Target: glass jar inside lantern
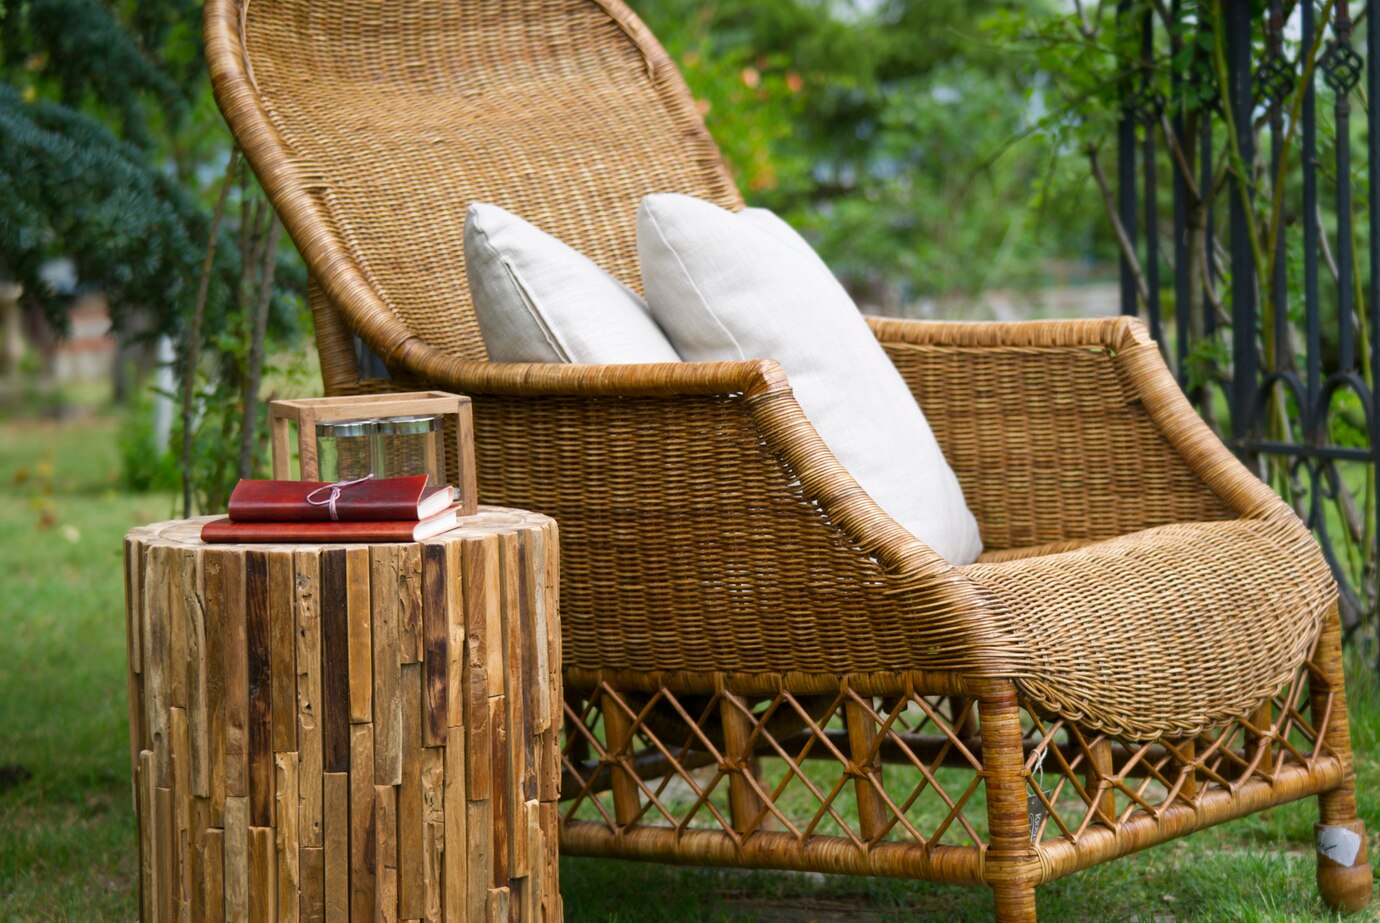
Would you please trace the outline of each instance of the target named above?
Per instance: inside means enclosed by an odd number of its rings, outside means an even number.
[[[377,421],[375,472],[378,477],[401,477],[427,474],[434,485],[446,484],[442,415],[415,415],[384,418]]]
[[[375,472],[375,462],[378,420],[367,419],[320,422],[316,423],[316,445],[319,480],[329,482],[362,478]]]

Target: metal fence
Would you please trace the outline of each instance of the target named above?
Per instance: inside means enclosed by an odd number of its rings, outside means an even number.
[[[1342,589],[1342,615],[1350,636],[1374,652],[1377,633],[1376,536],[1380,526],[1375,479],[1380,450],[1374,383],[1380,356],[1380,208],[1374,207],[1380,187],[1380,53],[1380,11],[1356,10],[1343,0],[1255,3],[1239,0],[1200,3],[1121,0],[1118,11],[1122,53],[1116,214],[1120,247],[1122,313],[1143,315],[1193,402],[1242,459],[1285,496],[1314,530]]]

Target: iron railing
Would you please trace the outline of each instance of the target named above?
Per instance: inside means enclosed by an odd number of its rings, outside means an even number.
[[[1377,636],[1376,537],[1380,532],[1380,506],[1376,502],[1376,467],[1380,457],[1380,423],[1374,403],[1376,370],[1380,365],[1380,224],[1380,55],[1360,52],[1380,48],[1380,15],[1357,14],[1345,0],[1254,3],[1238,0],[1197,3],[1121,0],[1118,9],[1122,109],[1117,129],[1122,312],[1143,315],[1190,398],[1245,462],[1284,495],[1314,530],[1341,587],[1342,615],[1351,637],[1373,646]],[[1357,249],[1369,249],[1365,274],[1355,260]],[[1172,292],[1162,291],[1161,269],[1172,279]]]

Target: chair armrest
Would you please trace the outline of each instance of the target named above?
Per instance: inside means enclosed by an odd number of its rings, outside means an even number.
[[[781,367],[773,361],[627,366],[505,365],[433,357],[408,369],[430,385],[468,393],[474,400],[480,495],[483,502],[531,508],[555,517],[561,531],[561,606],[566,666],[582,670],[729,673],[851,673],[892,667],[900,653],[914,669],[974,666],[1000,660],[979,593],[940,557],[885,514],[838,463],[797,405]]]
[[[422,367],[428,380],[463,391],[483,403],[524,407],[534,426],[561,418],[566,408],[581,407],[579,412],[607,418],[607,429],[576,418],[561,421],[558,444],[578,439],[591,458],[603,451],[657,463],[637,495],[644,498],[659,496],[698,506],[722,503],[742,468],[753,472],[753,487],[770,492],[784,491],[815,520],[843,533],[846,542],[875,557],[887,570],[913,572],[917,566],[938,573],[950,569],[946,561],[897,524],[866,494],[823,442],[795,400],[784,370],[773,359],[735,362],[608,365],[473,362],[443,357],[443,364]],[[536,447],[524,427],[507,418],[486,420],[490,425],[510,432],[509,446],[527,443],[524,452]],[[729,465],[730,457],[698,459],[694,446],[720,444],[714,451],[732,452],[739,465]],[[693,487],[689,495],[672,497],[664,484],[679,492],[683,480]],[[725,417],[737,418],[734,430],[725,430]],[[621,477],[620,471],[610,468],[608,484]],[[690,471],[680,473],[670,466],[682,461]]]
[[[922,406],[980,524],[986,548],[997,550],[1068,541],[1104,539],[1167,523],[1294,515],[1274,493],[1242,466],[1192,409],[1142,325],[1132,318],[1011,323],[959,323],[871,320],[875,333]]]
[[[708,408],[732,405],[748,427],[737,439],[749,436],[759,452],[742,460],[756,469],[769,458],[787,482],[806,504],[891,570],[910,570],[919,565],[946,571],[947,563],[883,512],[833,456],[795,400],[783,368],[773,360],[708,363],[671,363],[628,365],[585,365],[550,363],[503,363],[464,361],[430,350],[424,361],[414,354],[406,368],[422,377],[476,397],[532,405],[532,416],[552,415],[562,399],[607,404],[610,411],[645,412],[659,418],[649,423],[647,452],[661,457],[660,478],[671,480],[675,474],[663,465],[683,449],[676,443],[724,435],[703,426],[713,417]],[[733,477],[733,471],[720,466],[696,484],[701,502],[723,492],[723,477]],[[625,423],[607,431],[592,430],[589,451],[597,451],[597,443],[634,437]],[[562,433],[567,438],[589,427],[572,420]],[[673,414],[652,412],[653,407],[672,408]],[[495,420],[496,426],[513,429],[508,420]]]

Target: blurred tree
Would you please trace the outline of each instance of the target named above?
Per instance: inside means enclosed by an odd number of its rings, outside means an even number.
[[[54,257],[72,259],[81,285],[106,292],[118,330],[137,312],[149,319],[152,332],[180,336],[183,409],[181,429],[185,511],[195,495],[202,510],[220,510],[236,477],[256,473],[266,452],[258,393],[265,365],[265,338],[299,330],[305,275],[292,249],[280,246],[277,222],[247,170],[225,169],[232,143],[211,98],[200,37],[201,3],[196,0],[0,0],[0,278],[23,283],[28,302],[40,305],[60,328],[64,299],[44,286],[39,269]],[[212,202],[217,200],[226,220],[212,220]]]
[[[1011,57],[987,38],[984,21],[997,12],[1034,21],[1047,14],[1052,4],[989,0],[668,0],[633,0],[633,4],[680,64],[713,133],[750,201],[775,209],[809,234],[831,265],[863,303],[896,311],[933,294],[1042,281],[1049,256],[1082,256],[1106,237],[1079,198],[1096,192],[1062,171],[1057,150],[1038,143],[1009,146],[1041,117],[1041,75],[1029,57]],[[1039,195],[1053,178],[1067,194]]]
[[[207,216],[183,182],[185,170],[171,169],[168,154],[205,84],[197,27],[199,4],[185,0],[109,3],[87,0],[3,0],[0,4],[0,202],[0,275],[23,283],[29,300],[43,306],[54,321],[61,323],[60,300],[40,281],[39,267],[51,258],[71,258],[84,285],[105,290],[120,322],[126,309],[137,306],[151,312],[161,330],[174,326],[179,312],[187,309],[204,250]]]

